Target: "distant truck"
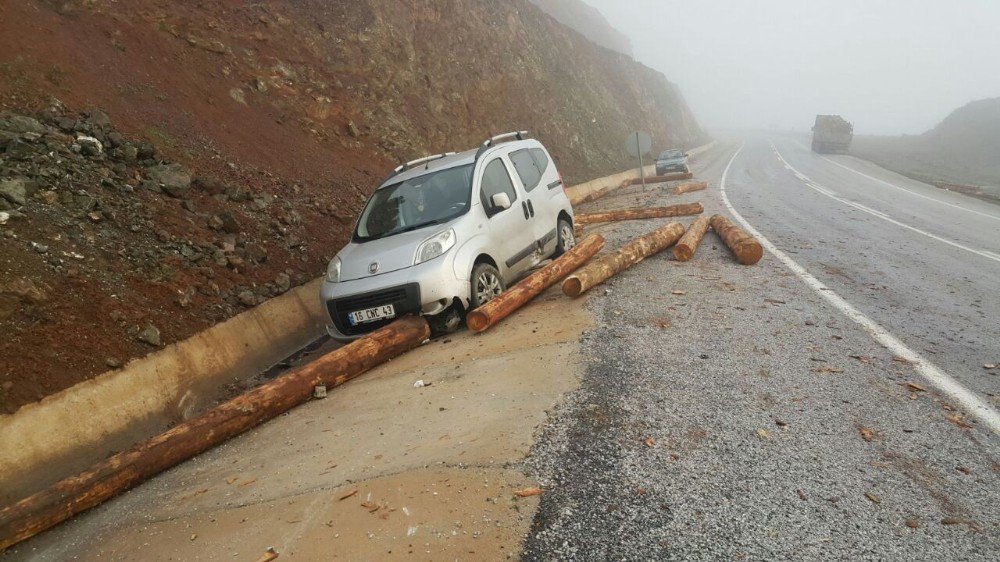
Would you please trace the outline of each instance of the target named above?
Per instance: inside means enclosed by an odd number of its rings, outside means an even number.
[[[837,153],[846,153],[853,137],[853,125],[838,115],[817,115],[813,128],[812,151],[822,154]]]

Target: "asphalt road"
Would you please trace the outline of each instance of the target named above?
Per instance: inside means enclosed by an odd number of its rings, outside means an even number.
[[[703,200],[708,212],[737,213],[771,243],[758,266],[738,266],[711,233],[691,262],[677,263],[664,254],[652,257],[602,287],[590,304],[599,326],[584,336],[589,365],[581,388],[556,410],[529,459],[529,469],[546,490],[526,545],[525,559],[637,560],[642,559],[832,559],[991,560],[1000,552],[1000,442],[995,424],[1000,371],[982,367],[1000,361],[1000,207],[926,186],[846,156],[824,158],[811,153],[798,138],[751,136],[719,143],[694,164],[696,175],[712,184],[708,191],[676,197],[660,189],[639,188],[595,202],[594,209]],[[603,229],[611,247],[652,228],[648,222],[632,222]],[[728,204],[719,188],[725,171]]]

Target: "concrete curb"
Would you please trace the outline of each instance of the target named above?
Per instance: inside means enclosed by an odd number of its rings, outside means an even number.
[[[201,411],[215,401],[225,384],[256,375],[289,356],[323,334],[325,315],[318,297],[321,278],[294,289],[180,342],[130,362],[121,369],[107,372],[0,418],[0,505],[16,501],[64,477],[77,473],[113,452],[123,449]]]

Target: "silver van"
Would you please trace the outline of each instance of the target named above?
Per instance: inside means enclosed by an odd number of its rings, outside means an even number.
[[[339,341],[355,339],[384,325],[395,318],[409,313],[426,315],[437,334],[457,328],[465,313],[489,301],[543,260],[560,255],[575,244],[572,206],[564,191],[562,179],[546,148],[523,131],[494,136],[474,150],[430,156],[401,165],[377,188],[362,211],[350,241],[331,261],[320,294],[329,316],[328,333]]]

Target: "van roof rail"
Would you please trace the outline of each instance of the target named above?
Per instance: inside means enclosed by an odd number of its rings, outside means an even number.
[[[446,152],[444,153],[426,156],[415,160],[409,161],[396,167],[379,185],[383,184],[393,177],[399,174],[422,164],[429,164],[429,162],[456,154],[456,152]]]
[[[516,131],[493,136],[482,143],[476,153],[474,160],[476,160],[489,148],[500,142],[508,141],[513,139],[522,140],[529,138],[529,132],[525,130],[526,131]]]
[[[456,154],[455,152],[446,152],[439,154],[431,155],[407,162],[394,169],[394,174],[397,174],[403,171],[411,169],[421,164],[428,163],[432,161]]]

